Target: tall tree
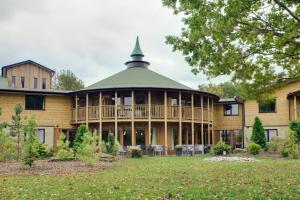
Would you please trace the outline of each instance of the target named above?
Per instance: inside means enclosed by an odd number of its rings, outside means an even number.
[[[211,84],[213,83],[199,85],[199,90],[201,90],[207,92],[213,93],[217,95],[222,98],[232,98],[238,96],[240,96],[240,86],[231,82],[223,82],[225,83],[215,84]]]
[[[259,99],[269,98],[271,93],[277,88],[292,81],[300,79],[300,6],[299,1],[291,0],[218,0],[211,1],[199,0],[188,1],[180,0],[162,0],[164,6],[166,6],[174,10],[174,14],[180,14],[184,16],[182,20],[184,25],[180,36],[167,36],[167,44],[173,45],[173,50],[181,51],[185,57],[187,62],[192,66],[192,72],[196,74],[202,72],[209,77],[215,77],[221,75],[229,75],[233,77],[233,81],[242,83],[243,89],[242,98]]]
[[[14,110],[14,114],[12,116],[12,124],[10,126],[10,135],[14,137],[17,137],[17,143],[18,153],[18,157],[20,157],[21,150],[21,146],[22,132],[23,126],[21,114],[23,110],[23,108],[21,104],[16,104]]]
[[[85,87],[83,81],[76,77],[76,75],[70,70],[62,70],[55,76],[54,81],[54,86],[56,89],[65,90],[73,90],[71,91],[79,90]]]
[[[254,122],[252,131],[251,140],[252,141],[257,144],[259,144],[262,148],[266,148],[267,144],[266,146],[266,138],[265,133],[261,120],[257,117],[255,117],[255,122]]]

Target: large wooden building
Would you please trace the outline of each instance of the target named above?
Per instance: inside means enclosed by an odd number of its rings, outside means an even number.
[[[216,95],[190,88],[149,69],[150,63],[143,60],[144,55],[137,40],[131,56],[131,60],[125,63],[126,69],[116,74],[78,91],[63,91],[53,89],[52,82],[54,71],[44,66],[30,60],[2,67],[2,77],[0,77],[0,106],[2,110],[0,120],[10,123],[14,108],[17,103],[21,103],[25,109],[22,115],[27,116],[35,114],[39,125],[38,138],[51,148],[55,148],[56,142],[60,133],[63,132],[67,134],[70,140],[74,139],[77,127],[81,124],[86,124],[91,131],[96,132],[101,140],[106,140],[109,133],[114,133],[118,141],[124,146],[139,145],[144,148],[150,145],[161,144],[166,154],[172,152],[176,144],[202,144],[209,147],[222,139],[234,147],[243,148],[245,143],[249,140],[253,122],[255,116],[259,116],[266,127],[266,136],[268,140],[275,136],[283,136],[288,127],[288,121],[299,118],[299,94],[300,84],[295,82],[275,93],[275,101],[268,105],[261,105],[255,101],[251,100],[244,101],[238,98],[228,99],[220,99]]]

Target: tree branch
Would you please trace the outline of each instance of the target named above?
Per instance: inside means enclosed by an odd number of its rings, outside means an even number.
[[[278,0],[274,0],[275,3],[285,10],[299,23],[300,23],[300,19],[289,9],[286,5]]]

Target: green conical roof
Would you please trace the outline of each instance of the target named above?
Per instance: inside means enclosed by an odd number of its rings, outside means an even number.
[[[139,42],[139,38],[137,35],[135,46],[130,56],[132,57],[133,56],[144,56],[144,55],[141,49]]]

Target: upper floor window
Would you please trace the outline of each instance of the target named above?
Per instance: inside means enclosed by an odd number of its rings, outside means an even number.
[[[43,78],[42,81],[42,89],[46,89],[46,78]]]
[[[26,95],[25,98],[25,109],[28,110],[45,110],[45,96],[33,95]]]
[[[261,103],[259,103],[259,112],[262,113],[272,113],[276,112],[276,100],[272,100],[272,101]]]
[[[16,87],[16,76],[12,76],[12,87]]]
[[[232,116],[239,115],[239,105],[237,104],[225,104],[224,107],[224,115],[227,116]]]
[[[21,88],[25,88],[25,77],[23,75],[21,78]]]
[[[37,89],[38,87],[38,78],[34,78],[34,89]]]

